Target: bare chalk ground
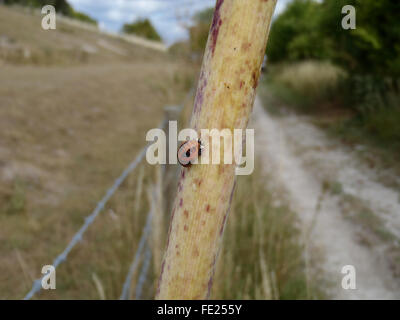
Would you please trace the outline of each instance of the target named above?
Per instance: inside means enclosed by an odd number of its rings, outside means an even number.
[[[359,240],[360,228],[354,223],[344,218],[338,197],[328,192],[323,192],[323,182],[328,178],[340,182],[344,192],[361,198],[384,222],[384,226],[396,236],[400,236],[400,212],[399,193],[375,181],[372,170],[362,166],[356,158],[338,143],[327,138],[323,132],[298,115],[272,117],[265,111],[259,98],[255,101],[252,125],[255,130],[256,152],[259,159],[256,163],[268,177],[272,177],[272,183],[282,190],[292,210],[298,214],[303,228],[309,235],[310,247],[315,248],[322,253],[322,268],[324,275],[332,284],[328,293],[335,299],[400,299],[400,288],[389,267],[385,255],[385,248],[380,244],[365,246]],[[342,288],[342,280],[344,276],[341,271],[344,265],[354,265],[356,272],[356,290],[346,290]]]

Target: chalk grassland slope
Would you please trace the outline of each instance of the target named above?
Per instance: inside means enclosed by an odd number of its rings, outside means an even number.
[[[115,179],[145,144],[145,131],[157,126],[162,118],[164,105],[176,104],[183,99],[188,85],[188,68],[163,54],[90,32],[60,25],[56,31],[43,31],[36,17],[0,6],[0,146],[0,299],[20,299],[29,291],[33,280],[39,276],[43,265],[51,264],[54,257],[59,254]],[[43,293],[39,298],[115,298],[119,297],[127,270],[139,237],[148,208],[145,188],[135,187],[144,184],[137,179],[147,179],[143,172],[146,167],[142,167],[122,187],[84,238],[79,248],[70,254],[68,261],[57,270],[57,290]]]
[[[156,57],[165,56],[165,55],[154,50],[149,55],[149,50],[142,46],[133,45],[127,41],[101,33],[69,23],[67,19],[57,19],[57,26],[56,30],[43,30],[41,27],[42,16],[25,11],[20,8],[11,8],[0,5],[0,65],[5,62],[16,64],[57,65],[61,64],[66,65],[88,63],[122,61],[133,61],[138,58],[143,59],[152,60]]]

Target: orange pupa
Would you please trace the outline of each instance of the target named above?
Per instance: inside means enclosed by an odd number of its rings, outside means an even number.
[[[177,154],[178,161],[182,166],[187,167],[191,166],[196,159],[201,155],[201,151],[202,147],[200,139],[196,140],[190,140],[183,143],[179,148]]]

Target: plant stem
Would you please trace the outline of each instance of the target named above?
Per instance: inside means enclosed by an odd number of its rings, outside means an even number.
[[[218,0],[216,6],[205,53],[192,115],[191,126],[200,134],[200,129],[230,129],[246,129],[254,100],[267,40],[272,15],[276,4],[276,0]],[[202,299],[209,298],[216,261],[222,242],[222,237],[236,183],[235,172],[236,164],[214,164],[193,165],[187,168],[182,168],[172,215],[165,256],[162,264],[158,290],[156,295],[156,299]]]

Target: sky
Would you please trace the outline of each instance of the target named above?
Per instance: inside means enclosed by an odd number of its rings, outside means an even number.
[[[190,17],[196,12],[209,7],[214,7],[216,0],[69,0],[68,2],[77,10],[83,12],[96,19],[99,23],[100,28],[110,31],[119,32],[124,23],[130,23],[139,18],[149,18],[159,34],[168,45],[180,40],[187,39],[188,35],[184,26],[190,24]],[[278,0],[278,2],[275,14],[279,14],[291,0]]]

